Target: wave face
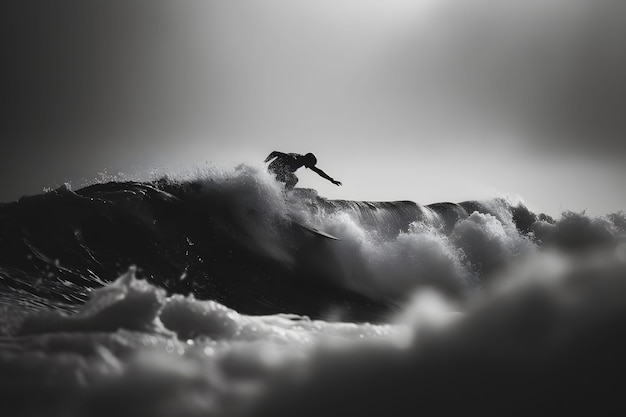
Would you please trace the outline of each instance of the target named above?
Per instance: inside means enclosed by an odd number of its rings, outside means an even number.
[[[413,289],[427,284],[461,297],[469,287],[480,287],[482,277],[506,257],[519,255],[533,246],[530,226],[540,218],[520,204],[514,206],[502,199],[485,202],[443,203],[422,206],[411,201],[385,202],[331,201],[317,195],[314,190],[298,189],[286,194],[269,178],[253,168],[242,166],[232,173],[214,173],[188,181],[162,180],[150,183],[114,182],[92,185],[74,192],[65,187],[0,207],[0,264],[2,269],[4,293],[22,297],[24,302],[69,310],[84,302],[91,291],[114,279],[135,264],[141,275],[171,293],[189,294],[217,301],[246,314],[296,313],[321,318],[330,314],[358,320],[380,320],[395,309]],[[342,241],[327,241],[297,226],[292,220],[318,228],[339,237]],[[487,255],[485,245],[493,252]]]
[[[506,199],[423,205],[408,201],[372,202],[327,200],[308,188],[285,193],[266,172],[242,165],[231,172],[205,172],[188,179],[94,184],[73,192],[66,187],[0,206],[0,414],[16,416],[134,416],[138,415],[185,416],[370,415],[439,414],[509,415],[512,403],[522,416],[540,409],[562,413],[625,409],[618,386],[612,382],[626,372],[624,327],[626,323],[626,215],[622,212],[592,219],[583,213],[564,212],[557,221]],[[339,242],[316,235],[297,224],[313,226],[340,238]]]

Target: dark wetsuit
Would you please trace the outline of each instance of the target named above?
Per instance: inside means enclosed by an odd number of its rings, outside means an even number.
[[[298,181],[298,177],[293,173],[302,166],[302,162],[298,161],[299,154],[291,153],[289,154],[280,154],[268,165],[268,170],[273,173],[278,181],[285,183],[285,187],[292,190]]]
[[[295,171],[304,166],[336,185],[340,186],[341,182],[337,181],[332,178],[322,170],[316,167],[317,159],[311,152],[304,155],[293,153],[285,153],[274,151],[265,159],[266,163],[273,159],[267,169],[274,174],[277,180],[285,184],[285,188],[289,190],[294,188],[298,180],[294,173]]]

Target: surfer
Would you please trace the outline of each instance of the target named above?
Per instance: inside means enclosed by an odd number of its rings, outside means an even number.
[[[274,159],[268,166],[268,170],[273,173],[278,181],[283,182],[288,190],[293,189],[298,180],[294,172],[303,166],[310,169],[329,181],[338,186],[342,185],[342,183],[333,179],[322,170],[316,167],[317,160],[313,153],[309,153],[302,155],[293,152],[288,154],[276,151],[272,151],[265,160],[266,163]]]

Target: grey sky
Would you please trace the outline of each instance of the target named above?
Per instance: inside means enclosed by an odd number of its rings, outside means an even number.
[[[599,214],[625,208],[624,179],[626,108],[626,3],[609,1],[398,0],[134,1],[113,0],[106,2],[25,0],[4,7],[2,47],[8,72],[2,83],[9,116],[3,126],[0,202],[68,181],[78,184],[105,169],[130,172],[137,167],[204,165],[205,161],[224,167],[262,160],[271,150],[317,153],[320,167],[345,184],[338,189],[306,171],[300,174],[300,186],[314,187],[325,197],[376,200],[411,199],[423,203],[491,197],[505,193],[522,196],[533,209],[558,214],[561,209],[584,210]]]

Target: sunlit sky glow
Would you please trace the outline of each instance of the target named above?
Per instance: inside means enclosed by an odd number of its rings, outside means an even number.
[[[423,203],[495,197],[503,194],[520,195],[532,209],[555,215],[565,209],[601,214],[626,208],[626,197],[623,192],[626,121],[622,114],[626,98],[626,52],[622,42],[626,34],[626,5],[608,1],[387,0],[301,1],[156,1],[140,5],[116,0],[102,4],[62,0],[52,5],[42,0],[31,0],[4,16],[10,42],[4,41],[10,67],[9,106],[15,110],[3,136],[12,139],[2,153],[2,183],[0,199],[6,201],[69,181],[76,185],[104,170],[128,172],[164,167],[176,169],[210,165],[231,168],[240,163],[260,163],[271,150],[317,154],[320,167],[345,184],[337,188],[309,171],[299,172],[300,186],[315,188],[325,197],[362,200],[412,200]]]

